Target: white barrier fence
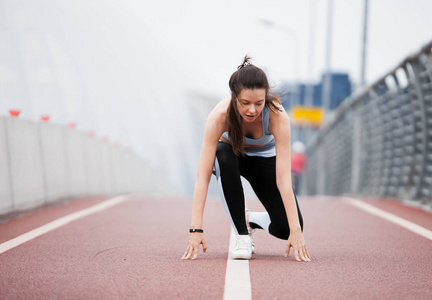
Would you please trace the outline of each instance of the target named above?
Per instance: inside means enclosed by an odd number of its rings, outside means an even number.
[[[140,157],[124,148],[105,143],[80,131],[63,126],[5,117],[0,117],[0,216],[13,212],[29,209],[70,197],[105,194],[111,195],[120,193],[135,192],[149,194],[166,194],[175,190],[168,182],[161,173],[154,169]]]

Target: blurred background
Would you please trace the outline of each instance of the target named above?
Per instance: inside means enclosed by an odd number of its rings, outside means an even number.
[[[128,149],[144,159],[154,168],[164,173],[179,195],[191,197],[206,116],[216,103],[229,95],[228,80],[246,54],[250,54],[253,63],[265,70],[274,89],[283,96],[284,105],[293,115],[292,142],[300,141],[307,145],[328,117],[352,94],[377,80],[432,39],[432,2],[428,0],[369,0],[290,1],[274,0],[261,1],[231,0],[211,1],[185,0],[181,1],[85,0],[48,1],[44,0],[0,0],[0,116],[9,116],[12,110],[20,111],[18,118],[40,122],[44,116],[50,123],[74,127],[78,131],[91,132],[93,136]],[[300,121],[304,115],[309,121],[306,125]]]

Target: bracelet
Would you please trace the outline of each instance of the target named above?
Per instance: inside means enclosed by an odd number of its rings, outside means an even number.
[[[203,233],[204,232],[203,229],[190,229],[189,232],[192,233],[196,232]]]

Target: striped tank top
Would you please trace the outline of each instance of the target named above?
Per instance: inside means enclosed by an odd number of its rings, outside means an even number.
[[[258,139],[254,139],[246,137],[243,137],[243,141],[246,153],[246,155],[250,156],[271,157],[276,156],[275,142],[274,137],[269,131],[269,110],[268,106],[264,106],[262,112],[262,116],[263,136]],[[229,140],[228,132],[224,132],[222,136],[226,139]]]

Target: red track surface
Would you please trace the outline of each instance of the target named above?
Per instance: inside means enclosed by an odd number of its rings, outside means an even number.
[[[167,199],[136,196],[130,196],[131,200],[75,221],[10,250],[0,255],[0,299],[7,299],[177,299],[223,299],[227,255],[230,229],[227,216],[218,200],[208,200],[204,223],[209,250],[207,254],[201,253],[197,261],[180,261],[186,246],[190,215],[190,201],[183,199]],[[257,232],[255,240],[256,253],[250,263],[250,269],[253,299],[432,299],[432,241],[387,221],[367,213],[336,198],[299,198],[305,222],[304,232],[312,262],[308,263],[296,263],[292,255],[288,258],[284,257],[285,241],[276,239],[261,231]],[[68,214],[103,201],[103,198],[92,198],[71,203],[37,212],[0,225],[0,243]],[[432,215],[415,208],[408,208],[397,202],[386,203],[374,200],[373,205],[414,222],[421,220],[418,224],[426,228],[432,228]],[[252,209],[261,209],[258,202],[250,200],[249,205]]]

